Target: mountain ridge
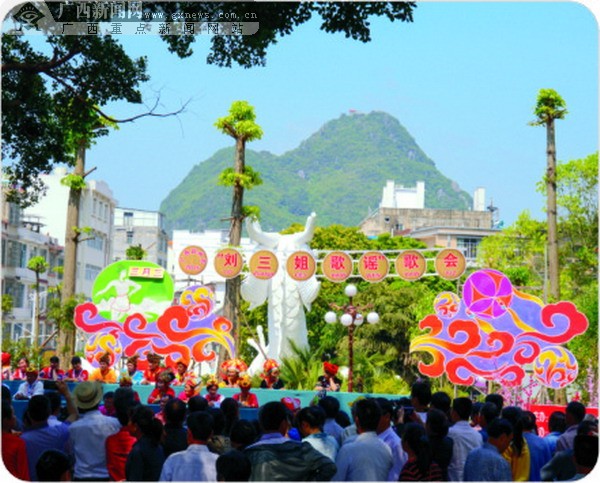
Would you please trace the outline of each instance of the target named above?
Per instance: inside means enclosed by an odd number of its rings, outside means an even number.
[[[318,214],[319,225],[339,224],[356,227],[367,215],[369,208],[379,206],[382,190],[388,180],[407,186],[414,186],[417,181],[425,181],[425,208],[470,209],[471,197],[454,181],[444,176],[397,119],[381,110],[364,114],[343,114],[336,119],[329,121],[295,148],[280,155],[246,148],[246,163],[262,174],[263,184],[245,192],[244,203],[258,205],[261,209],[261,224],[265,230],[278,231],[295,222],[304,223],[307,215],[314,211]],[[167,217],[167,229],[186,229],[194,231],[229,227],[228,221],[221,221],[231,215],[231,188],[218,185],[217,181],[221,170],[233,165],[234,147],[221,149],[205,160],[195,165],[184,179],[161,203],[160,210]]]

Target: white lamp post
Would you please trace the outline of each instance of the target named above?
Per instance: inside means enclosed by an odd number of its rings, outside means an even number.
[[[350,284],[345,287],[344,293],[349,299],[348,303],[342,307],[330,303],[331,307],[344,312],[339,319],[341,324],[348,328],[349,352],[348,392],[353,392],[353,354],[354,334],[355,328],[361,325],[364,321],[364,316],[357,311],[367,307],[356,307],[353,303],[353,299],[357,294],[357,289],[355,285]],[[334,311],[330,311],[325,314],[324,318],[325,322],[332,324],[337,322],[337,315]],[[367,316],[367,322],[371,324],[375,324],[379,322],[379,315],[375,312],[370,312]]]

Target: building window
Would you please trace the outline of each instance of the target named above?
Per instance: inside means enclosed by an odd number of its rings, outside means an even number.
[[[89,281],[94,281],[97,277],[101,270],[101,268],[93,265],[87,264],[85,266],[85,279]]]
[[[133,242],[133,232],[132,230],[128,230],[126,236],[127,234],[127,239],[126,243],[129,245],[131,245]]]
[[[86,242],[88,247],[101,251],[103,250],[104,246],[104,240],[102,236],[97,233],[93,233],[93,238],[88,239]]]
[[[133,216],[134,216],[133,212],[124,212],[123,215],[123,223],[125,227],[132,227],[133,225]]]
[[[457,240],[457,248],[462,251],[467,259],[475,259],[477,256],[477,252],[478,246],[481,241],[481,238],[467,237],[458,237]]]
[[[18,267],[22,268],[26,268],[27,266],[27,247],[26,245],[22,243],[18,243],[18,251],[19,261],[17,265]]]

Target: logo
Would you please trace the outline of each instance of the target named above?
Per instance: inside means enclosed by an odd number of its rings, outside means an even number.
[[[33,28],[38,29],[37,24],[45,15],[38,10],[32,3],[27,3],[20,8],[13,16],[13,19],[23,25],[28,29]]]

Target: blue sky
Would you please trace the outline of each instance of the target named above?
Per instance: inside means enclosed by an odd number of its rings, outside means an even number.
[[[574,2],[419,2],[411,24],[376,19],[372,20],[372,41],[366,44],[319,31],[318,19],[301,26],[268,50],[266,68],[218,68],[205,64],[208,36],[197,37],[192,58],[180,59],[167,51],[166,46],[158,37],[121,36],[131,56],[148,55],[151,81],[142,89],[149,105],[160,91],[163,111],[175,110],[190,99],[187,110],[177,118],[139,120],[102,139],[88,153],[86,165],[99,167],[93,176],[109,183],[120,206],[154,211],[194,166],[233,141],[213,128],[214,120],[226,114],[232,100],[245,99],[254,105],[265,136],[247,147],[280,154],[296,147],[325,123],[353,109],[363,112],[384,111],[399,119],[440,171],[470,193],[481,185],[500,211],[500,217],[508,225],[526,208],[538,219],[544,219],[544,198],[534,190],[545,169],[545,128],[528,126],[539,88],[555,88],[567,102],[569,114],[565,120],[557,122],[557,150],[559,160],[576,159],[598,150],[598,25],[594,16],[585,6]],[[105,110],[116,116],[126,117],[141,111],[139,106],[114,105]]]

